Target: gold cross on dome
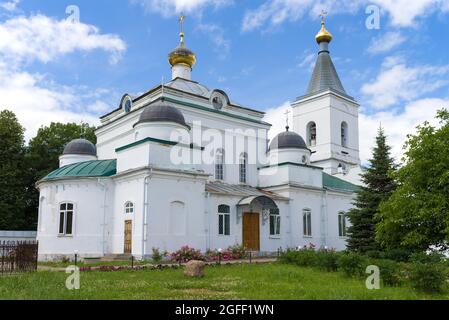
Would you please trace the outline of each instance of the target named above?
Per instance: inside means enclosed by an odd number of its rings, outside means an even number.
[[[324,10],[322,10],[319,16],[321,17],[323,22],[324,22],[324,18],[328,15],[328,12]]]
[[[180,31],[181,43],[185,42],[184,41],[184,24],[185,18],[184,14],[181,14],[180,19],[179,17],[180,27]]]

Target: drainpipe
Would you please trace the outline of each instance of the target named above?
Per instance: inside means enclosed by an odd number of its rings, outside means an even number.
[[[104,192],[103,203],[103,225],[102,246],[102,255],[105,256],[106,252],[105,244],[106,244],[106,201],[106,185],[99,177],[98,182],[98,184],[103,187]]]
[[[153,175],[153,168],[150,168],[150,174],[146,176],[145,175],[144,181],[143,202],[142,223],[142,260],[144,260],[145,254],[145,247],[147,239],[147,235],[148,215],[149,198],[148,189],[149,183]]]
[[[207,221],[207,225],[206,244],[206,251],[210,249],[211,249],[211,234],[210,227],[211,229],[210,212],[210,194],[211,193],[207,192],[205,194],[206,202],[205,200],[206,207],[205,212]]]
[[[328,245],[328,191],[324,189],[324,193],[322,194],[321,219],[321,246],[324,247]]]

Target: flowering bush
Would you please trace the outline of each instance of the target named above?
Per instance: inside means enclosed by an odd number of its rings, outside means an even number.
[[[245,259],[247,256],[246,248],[242,246],[238,245],[234,245],[236,246],[232,246],[221,252],[221,260],[224,261],[228,261]],[[219,261],[219,258],[220,254],[218,250],[208,250],[205,255],[206,261]]]
[[[206,260],[204,256],[201,254],[200,250],[197,250],[188,246],[184,246],[179,250],[175,252],[170,254],[170,257],[172,261],[180,263],[186,263],[193,260],[197,260],[202,261]]]
[[[208,250],[204,255],[198,250],[185,246],[170,255],[171,261],[179,263],[186,263],[193,260],[205,261],[208,262],[225,261],[240,260],[246,258],[247,256],[246,248],[240,245],[236,245],[228,248],[220,253],[218,250]]]

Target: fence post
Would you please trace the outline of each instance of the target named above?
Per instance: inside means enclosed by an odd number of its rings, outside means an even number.
[[[4,268],[4,260],[5,252],[4,241],[3,244],[0,242],[0,246],[2,250],[1,251],[1,261],[2,259],[1,264],[2,262],[1,267],[1,272],[3,276]]]

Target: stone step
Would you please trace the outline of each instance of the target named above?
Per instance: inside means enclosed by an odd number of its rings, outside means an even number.
[[[130,254],[108,254],[101,258],[101,261],[130,261],[132,257],[132,255]]]

